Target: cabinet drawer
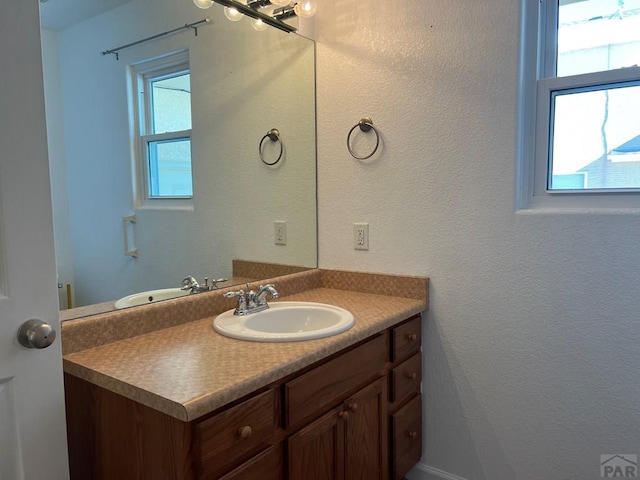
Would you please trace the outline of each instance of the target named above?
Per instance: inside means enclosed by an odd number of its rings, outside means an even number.
[[[421,343],[421,330],[422,320],[420,316],[419,316],[414,319],[392,330],[392,361],[395,362],[408,357],[411,355],[420,351]]]
[[[276,428],[275,396],[273,390],[269,390],[206,420],[195,425],[195,448],[199,466],[198,470],[199,478],[213,478],[217,476],[221,467],[228,465],[239,459],[249,451],[260,446],[267,446],[273,442]]]
[[[413,356],[393,369],[391,372],[391,401],[396,402],[408,397],[409,395],[420,393],[420,389],[422,374],[422,355],[418,353]]]
[[[397,480],[401,480],[408,471],[415,466],[421,457],[422,449],[422,413],[421,396],[417,395],[392,416],[392,449],[391,453],[392,469],[392,479]]]
[[[229,473],[220,478],[220,480],[282,480],[284,476],[282,446],[279,445],[271,447],[257,455]]]
[[[289,382],[285,386],[286,412],[287,426],[293,425],[302,420],[331,406],[334,402],[339,401],[350,391],[371,379],[376,373],[384,369],[386,361],[386,339],[385,335],[380,335],[368,342],[330,361]]]

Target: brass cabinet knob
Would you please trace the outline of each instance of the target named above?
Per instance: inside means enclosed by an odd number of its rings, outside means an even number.
[[[349,416],[349,413],[346,411],[340,411],[338,414],[339,418],[344,419],[342,420],[347,420]]]
[[[350,403],[347,408],[353,412],[357,411],[358,407],[358,404],[354,402],[355,403]]]
[[[407,378],[410,380],[416,380],[417,378],[417,373],[415,372],[409,372],[411,373],[407,373]]]
[[[417,336],[416,334],[408,334],[407,336],[408,340],[412,341],[416,341],[418,337]]]
[[[243,439],[245,439],[249,438],[252,434],[252,430],[251,426],[242,426],[244,427],[240,427],[238,431],[238,435]]]
[[[415,431],[410,431],[412,432],[408,432],[408,434],[407,434],[410,439],[416,439],[418,437],[418,433]]]

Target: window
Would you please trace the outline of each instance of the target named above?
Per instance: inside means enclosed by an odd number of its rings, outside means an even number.
[[[156,59],[132,66],[132,78],[137,98],[134,106],[136,122],[136,149],[137,195],[138,205],[151,205],[170,206],[193,197],[191,150],[191,116],[190,73],[187,52]]]
[[[521,120],[521,144],[524,166],[520,189],[524,195],[520,203],[530,206],[640,206],[640,89],[640,0],[542,0],[538,2],[526,0],[524,60],[523,71],[525,91]]]

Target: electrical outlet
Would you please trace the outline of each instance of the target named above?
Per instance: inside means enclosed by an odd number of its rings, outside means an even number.
[[[275,228],[274,233],[275,245],[287,245],[286,222],[282,221],[277,221],[273,223]]]
[[[369,227],[368,223],[354,223],[354,250],[369,250]]]

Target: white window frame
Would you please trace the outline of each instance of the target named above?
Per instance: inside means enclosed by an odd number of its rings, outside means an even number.
[[[640,189],[568,190],[548,190],[550,159],[549,147],[552,141],[551,124],[553,114],[551,96],[556,91],[579,89],[592,90],[627,82],[640,82],[640,66],[564,77],[556,77],[557,14],[558,0],[521,0],[523,5],[521,19],[519,103],[517,150],[518,162],[516,185],[516,208],[546,211],[561,210],[588,211],[610,209],[633,209],[640,213]]]
[[[190,72],[189,57],[189,50],[184,50],[134,64],[129,67],[130,93],[132,112],[132,148],[134,184],[134,203],[136,208],[149,209],[193,209],[193,196],[172,196],[154,197],[150,196],[149,143],[158,141],[191,139],[191,129],[179,131],[155,134],[149,133],[152,129],[151,93],[149,85],[152,81],[162,77],[183,72]]]

